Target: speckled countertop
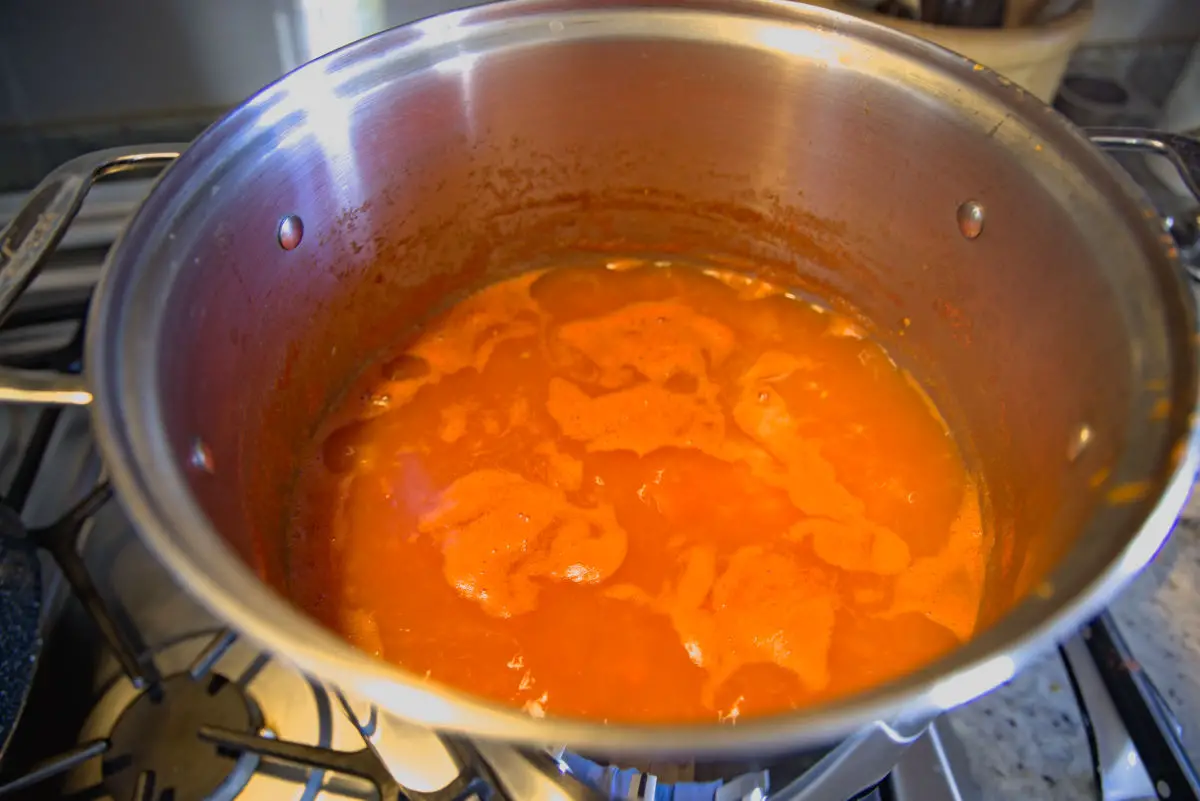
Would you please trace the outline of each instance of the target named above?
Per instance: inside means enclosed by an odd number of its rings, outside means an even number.
[[[1098,798],[1092,776],[1091,759],[1076,702],[1057,652],[1044,656],[1003,687],[949,715],[952,732],[963,742],[973,778],[984,801],[1051,799],[1058,801],[1092,801]],[[1168,543],[1148,568],[1109,606],[1130,649],[1183,724],[1183,742],[1193,762],[1200,765],[1200,493],[1195,489]]]

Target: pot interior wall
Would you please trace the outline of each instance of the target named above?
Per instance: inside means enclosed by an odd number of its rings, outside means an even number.
[[[1076,540],[1099,495],[1091,483],[1121,452],[1133,413],[1134,371],[1166,368],[1169,331],[1155,299],[1131,301],[1116,276],[1146,261],[1142,245],[1103,196],[1120,190],[1113,180],[1090,187],[1067,163],[1082,146],[1066,133],[1016,118],[1000,102],[1016,90],[967,91],[962,76],[920,62],[921,45],[906,53],[854,42],[836,30],[764,25],[783,39],[729,34],[648,40],[634,27],[593,41],[573,36],[569,22],[559,39],[534,41],[533,22],[513,24],[502,43],[421,45],[413,31],[388,33],[285,79],[202,138],[180,163],[206,167],[205,183],[176,203],[177,213],[158,254],[178,271],[164,313],[161,384],[167,429],[181,464],[197,438],[213,455],[214,474],[189,473],[193,491],[217,529],[264,578],[287,593],[286,502],[298,452],[326,406],[372,353],[402,337],[448,297],[515,271],[581,257],[650,252],[731,263],[857,309],[928,385],[987,484],[996,523],[984,620],[992,621],[1053,567]],[[959,233],[955,210],[970,198],[987,209],[983,234],[971,241]],[[289,252],[276,243],[278,220],[289,213],[304,220],[304,240]],[[1092,444],[1070,462],[1069,443],[1086,421]],[[1121,541],[1095,543],[1095,559],[1111,559]]]

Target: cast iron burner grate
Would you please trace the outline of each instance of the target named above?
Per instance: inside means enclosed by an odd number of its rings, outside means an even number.
[[[499,801],[506,798],[489,766],[468,742],[444,737],[443,742],[459,768],[457,777],[447,786],[432,792],[411,791],[393,778],[371,744],[376,712],[362,725],[340,694],[337,698],[364,741],[363,749],[344,751],[275,739],[265,728],[259,707],[239,683],[211,669],[237,638],[226,629],[215,635],[186,671],[162,678],[141,690],[120,712],[108,736],[88,742],[42,762],[22,776],[0,786],[0,797],[26,789],[68,772],[93,759],[101,758],[101,782],[86,795],[108,795],[116,801],[234,801],[265,759],[357,777],[372,783],[380,799],[406,799],[410,801]]]
[[[263,725],[262,715],[250,697],[236,683],[217,673],[196,679],[185,673],[164,678],[157,696],[143,691],[121,714],[109,737],[102,767],[103,785],[114,799],[142,800],[169,797],[174,801],[233,801],[245,786],[259,764],[258,754],[248,751],[234,758],[196,736],[203,727],[212,725],[255,734]]]
[[[27,531],[28,542],[50,554],[138,695],[120,714],[108,736],[86,742],[37,764],[27,772],[0,785],[0,797],[31,788],[101,756],[102,790],[116,801],[234,801],[264,758],[357,777],[373,783],[381,799],[410,799],[414,801],[491,801],[505,797],[490,767],[467,741],[444,739],[448,751],[457,762],[458,776],[448,786],[433,792],[410,791],[392,777],[370,743],[374,719],[362,726],[341,697],[341,704],[365,742],[362,750],[347,752],[273,739],[265,730],[259,708],[240,686],[212,669],[237,638],[227,629],[215,635],[187,671],[164,678],[138,633],[122,626],[98,591],[78,550],[84,524],[112,498],[112,487],[103,482],[51,526]],[[11,486],[7,501],[23,501],[36,475],[59,416],[57,409],[42,412]]]
[[[439,736],[458,769],[457,777],[443,788],[430,792],[412,790],[404,787],[391,775],[371,744],[376,717],[374,708],[369,721],[360,725],[344,697],[336,694],[345,714],[355,723],[364,739],[364,748],[353,752],[341,751],[274,739],[215,726],[202,726],[199,731],[200,738],[227,750],[247,755],[261,756],[309,768],[328,770],[364,779],[374,786],[381,800],[404,799],[411,801],[491,801],[505,797],[499,790],[501,785],[484,759],[466,740],[444,736]]]
[[[0,787],[0,796],[23,790],[70,771],[95,758],[101,758],[101,784],[95,789],[117,801],[234,801],[266,757],[273,761],[357,777],[374,785],[380,799],[408,799],[412,801],[497,801],[506,798],[489,766],[468,742],[445,737],[443,741],[459,769],[457,778],[437,792],[410,791],[392,777],[369,741],[375,729],[375,713],[362,725],[339,694],[340,704],[363,738],[364,748],[350,752],[274,739],[265,728],[258,705],[238,683],[211,669],[237,638],[228,630],[217,633],[187,670],[167,677],[142,690],[121,710],[109,734],[44,761],[25,774]]]

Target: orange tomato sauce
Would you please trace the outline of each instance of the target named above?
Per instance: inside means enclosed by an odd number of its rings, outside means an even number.
[[[414,338],[366,370],[320,428],[297,480],[290,553],[291,592],[306,609],[361,649],[437,681],[531,713],[617,722],[722,721],[789,710],[867,687],[911,670],[969,638],[976,624],[987,552],[977,479],[970,474],[942,419],[913,379],[853,320],[740,273],[628,260],[603,267],[564,267],[527,273],[482,289],[428,322]]]

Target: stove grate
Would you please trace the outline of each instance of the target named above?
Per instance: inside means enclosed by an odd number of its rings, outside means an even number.
[[[338,698],[343,710],[363,736],[364,748],[354,751],[343,751],[276,739],[213,726],[203,726],[199,732],[201,738],[224,749],[245,754],[249,753],[308,768],[332,771],[366,780],[373,785],[381,801],[473,801],[497,801],[506,797],[501,790],[502,786],[485,760],[466,740],[440,735],[440,739],[455,762],[459,772],[456,778],[446,786],[436,791],[418,791],[403,787],[390,773],[374,748],[368,735],[371,724],[360,726],[355,715],[340,692]]]

